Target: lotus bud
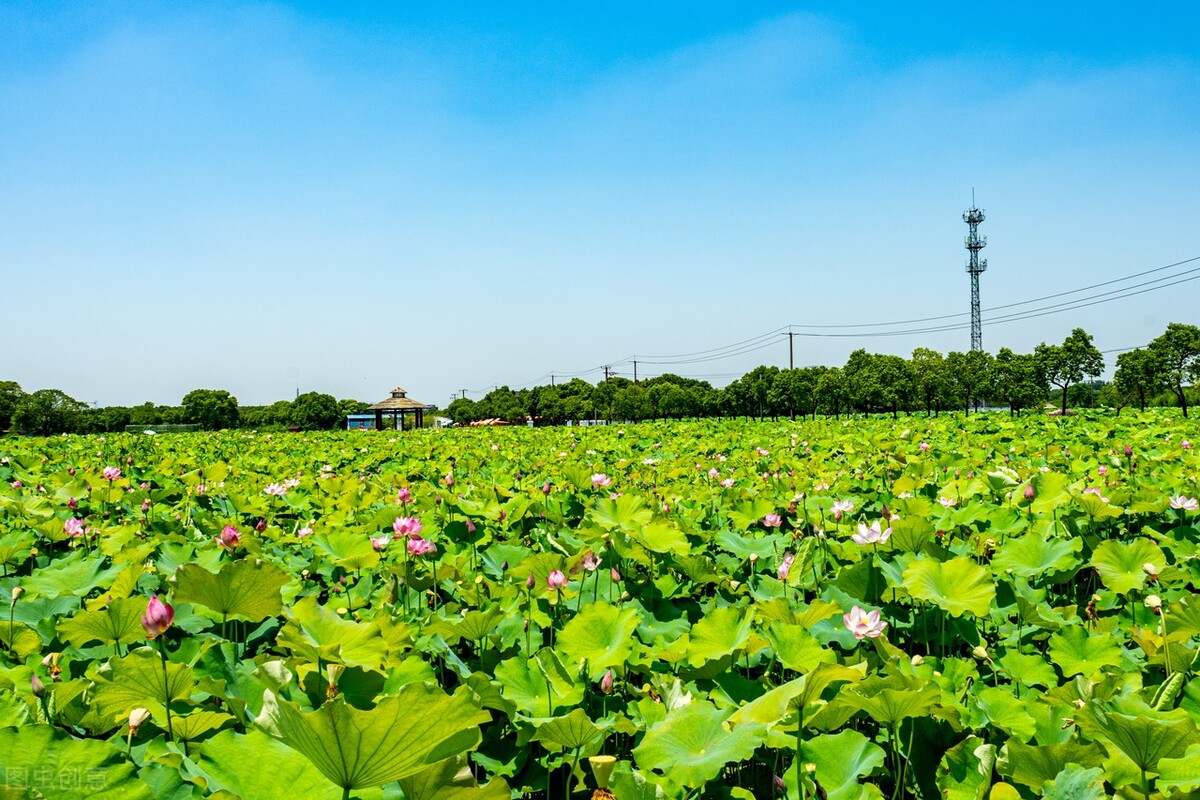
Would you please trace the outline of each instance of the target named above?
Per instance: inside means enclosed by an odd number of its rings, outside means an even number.
[[[564,573],[560,570],[551,570],[547,578],[547,583],[550,589],[560,589],[567,584],[567,579]]]
[[[911,662],[913,666],[919,666],[923,665],[924,661],[924,657],[918,654],[911,657]]]
[[[332,664],[326,667],[326,673],[328,682],[327,695],[328,699],[331,699],[337,695],[337,688],[341,677],[345,670],[345,665]]]
[[[262,533],[266,528],[266,520],[260,519],[254,526],[256,532]]]
[[[1124,446],[1124,454],[1127,458],[1132,456],[1132,447],[1128,444]]]
[[[46,693],[46,687],[36,674],[31,676],[31,689],[34,696],[40,699],[45,697]]]
[[[137,729],[151,717],[151,712],[147,709],[143,707],[139,707],[131,710],[128,720],[128,726],[131,735],[136,733]]]
[[[775,790],[781,793],[786,793],[787,788],[787,784],[781,776],[774,774],[773,777],[773,783]]]
[[[1027,501],[1033,500],[1035,496],[1035,491],[1033,486],[1030,484],[1026,486],[1024,492],[1024,496]]]
[[[69,476],[74,476],[76,472],[74,467],[70,467],[69,466],[68,471]]]
[[[1147,562],[1142,565],[1142,570],[1148,577],[1151,582],[1156,582],[1158,579],[1158,575],[1157,570],[1154,564]]]
[[[76,498],[72,497],[68,501],[68,508],[75,511],[78,507],[78,502]]]
[[[12,589],[11,594],[10,609],[16,606],[17,601],[25,591],[21,586],[17,586]]]
[[[501,563],[501,571],[503,572],[507,572],[509,568],[509,563],[507,560]]]
[[[621,582],[622,578],[620,574],[617,569],[614,567],[610,569],[610,575],[612,582],[617,583]]]
[[[153,639],[165,632],[173,624],[174,614],[172,606],[159,600],[156,594],[151,598],[146,611],[141,617],[141,623],[149,639]]]
[[[978,660],[991,662],[991,659],[985,646],[979,645],[972,648],[972,656]]]
[[[1144,601],[1144,605],[1153,611],[1157,614],[1161,614],[1163,604],[1161,598],[1153,594],[1147,596]]]
[[[533,573],[530,573],[527,578],[525,583],[527,588],[531,590],[535,585],[536,581]]]
[[[612,670],[608,668],[601,679],[599,685],[600,691],[605,695],[609,695],[612,693],[614,686],[614,680]]]
[[[748,557],[749,562],[753,567],[757,561],[759,557],[756,553],[751,553]]]
[[[542,487],[542,493],[545,495],[549,495],[551,491],[551,483],[547,480]]]

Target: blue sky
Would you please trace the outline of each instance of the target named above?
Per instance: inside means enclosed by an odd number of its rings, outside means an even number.
[[[227,388],[245,404],[267,403],[309,389],[374,401],[400,382],[419,400],[446,405],[452,391],[521,384],[639,356],[706,351],[791,324],[847,325],[962,313],[969,302],[961,214],[975,195],[988,214],[984,308],[1066,291],[1200,255],[1193,233],[1200,211],[1199,7],[1191,3],[961,6],[933,4],[478,3],[0,3],[0,307],[8,337],[1,378],[103,404],[176,403],[192,387]],[[984,347],[1027,350],[1084,326],[1103,350],[1144,344],[1172,321],[1197,323],[1192,283],[1013,325],[984,325]],[[856,347],[907,354],[916,346],[966,350],[966,330],[881,338],[797,338],[797,364],[839,363]],[[722,360],[659,368],[722,382],[760,363],[787,364],[786,339],[776,345]]]

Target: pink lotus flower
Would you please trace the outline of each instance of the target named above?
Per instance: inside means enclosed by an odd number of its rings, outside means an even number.
[[[1103,476],[1107,474],[1108,471],[1106,465],[1100,465],[1097,471],[1099,476]]]
[[[1098,497],[1102,502],[1107,503],[1110,501],[1108,497],[1103,496],[1100,489],[1095,487],[1090,487],[1083,490],[1083,495],[1092,494]]]
[[[173,624],[174,614],[172,606],[159,600],[156,594],[150,600],[146,611],[141,617],[141,623],[149,639],[153,639],[165,632]]]
[[[454,484],[454,480],[451,472],[449,472],[442,478],[442,482],[447,488],[451,488]]]
[[[415,556],[436,555],[437,550],[436,546],[432,541],[418,537],[409,537],[407,543],[407,549],[408,553]]]
[[[613,583],[619,583],[622,579],[621,575],[615,567],[610,569],[610,578]]]
[[[313,533],[313,528],[307,526],[300,528],[297,532],[297,536],[300,538],[305,538]]]
[[[148,511],[151,506],[151,501],[147,498],[142,502],[141,507],[141,511],[144,513]]]
[[[719,477],[720,473],[718,469],[714,468],[710,468],[708,472],[709,479],[715,479]]]
[[[770,455],[769,451],[765,449],[758,445],[755,449],[756,454],[761,457],[766,457]]]
[[[851,631],[856,639],[860,640],[867,637],[878,638],[889,625],[886,621],[881,620],[879,610],[874,610],[868,613],[855,604],[850,611],[842,616],[847,629]]]
[[[376,552],[380,552],[384,550],[391,539],[387,535],[370,539],[373,548]]]
[[[551,492],[551,483],[547,480],[542,487],[542,492],[544,496],[548,496]]]
[[[780,581],[786,581],[790,572],[791,566],[796,556],[790,552],[785,552],[783,556],[780,564],[777,569],[777,573]]]
[[[107,466],[102,471],[102,478],[111,482],[120,478],[122,473],[118,467],[112,466]]]
[[[1192,448],[1192,443],[1187,439],[1181,441],[1180,445],[1182,449],[1186,450]]]
[[[202,496],[206,494],[207,488],[206,484],[199,484],[196,488],[196,494]]]
[[[611,485],[612,481],[605,473],[597,473],[592,475],[591,480],[593,487],[602,488],[606,488]]]
[[[853,512],[855,507],[854,502],[847,500],[836,500],[833,504],[831,509],[836,520],[840,520],[844,514]],[[829,488],[826,484],[825,488]]]
[[[567,579],[562,570],[551,570],[547,578],[547,583],[549,588],[558,590],[567,584]]]
[[[884,544],[890,537],[891,533],[891,527],[881,530],[881,524],[879,520],[875,520],[869,527],[861,523],[858,524],[858,532],[852,535],[852,540],[860,546]]]
[[[590,551],[584,556],[581,562],[582,567],[589,572],[593,572],[597,570],[601,563],[601,559],[594,552]]]
[[[953,498],[941,496],[938,498],[938,502],[945,508],[951,508],[957,505],[957,501]]]
[[[227,525],[222,530],[220,534],[216,539],[217,544],[224,549],[232,550],[241,545],[241,535],[238,531],[235,526]]]
[[[1171,508],[1178,510],[1192,511],[1196,511],[1200,506],[1196,498],[1190,498],[1182,495],[1170,497],[1169,501]]]
[[[926,452],[930,449],[930,445],[926,442],[922,442],[918,445],[921,452]]]
[[[762,523],[765,527],[772,528],[777,528],[781,526],[782,520],[779,514],[769,513],[763,517]]]
[[[721,481],[720,484],[722,487],[728,489],[733,487],[734,483],[734,479],[728,478]]]
[[[476,526],[470,518],[465,518],[465,526],[467,531],[469,535],[474,535],[477,530]],[[503,512],[501,512],[501,519],[503,519]]]
[[[394,537],[399,538],[408,537],[413,538],[418,537],[424,527],[418,518],[412,517],[397,517],[393,522]]]
[[[20,480],[15,480],[10,484],[11,488],[17,489],[22,488],[23,484]]]
[[[64,522],[64,532],[72,537],[81,537],[84,533],[84,525],[82,520],[77,518],[72,517]]]
[[[285,494],[287,490],[287,487],[280,483],[271,483],[264,489],[264,493],[274,496],[281,496]]]

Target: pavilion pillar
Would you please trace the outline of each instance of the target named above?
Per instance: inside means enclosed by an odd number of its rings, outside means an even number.
[[[375,411],[375,428],[377,431],[382,430],[383,426],[383,412],[380,408]]]

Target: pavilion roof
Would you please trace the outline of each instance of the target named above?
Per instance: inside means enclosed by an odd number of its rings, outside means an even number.
[[[426,404],[407,397],[397,397],[393,396],[385,399],[369,407],[370,411],[382,410],[386,411],[395,410],[426,410],[431,407]]]

